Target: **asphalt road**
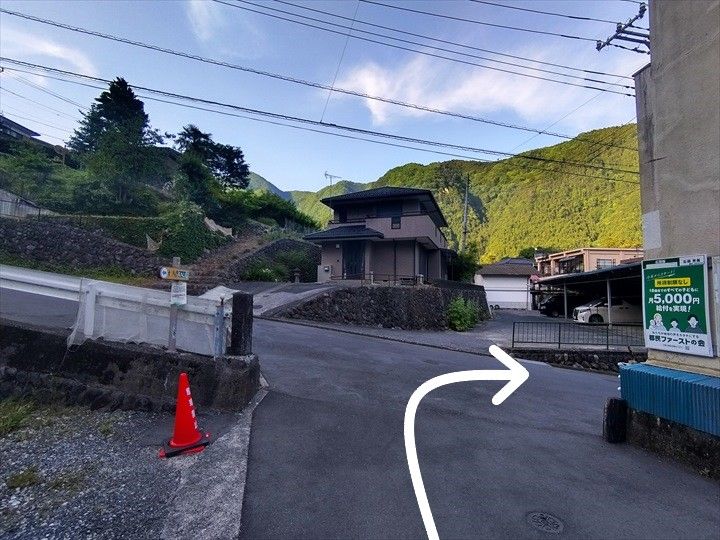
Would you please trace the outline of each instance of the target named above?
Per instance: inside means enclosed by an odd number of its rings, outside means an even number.
[[[420,464],[440,538],[720,538],[720,487],[685,467],[629,445],[609,445],[601,437],[602,410],[607,397],[617,396],[617,377],[559,369],[540,364],[525,363],[531,378],[499,408],[489,401],[504,382],[464,382],[436,390],[421,403],[415,423]],[[405,403],[417,386],[436,375],[458,370],[502,367],[494,359],[277,322],[257,320],[254,343],[271,390],[254,414],[241,538],[423,538],[425,534],[407,469],[402,428]],[[559,536],[541,532],[528,523],[527,514],[546,511],[561,520],[565,528]]]
[[[720,487],[681,465],[628,445],[609,445],[600,438],[602,411],[606,398],[617,395],[616,377],[553,368],[542,364],[525,363],[531,378],[498,408],[489,401],[504,382],[466,382],[436,390],[421,403],[416,420],[416,434],[420,464],[440,538],[720,538]],[[242,538],[423,538],[425,534],[408,473],[402,430],[405,403],[417,386],[436,375],[464,369],[500,369],[495,359],[284,323],[256,320],[254,344],[271,389],[254,414],[241,534]],[[73,324],[75,307],[72,302],[56,302],[0,289],[0,315],[55,327]],[[539,531],[528,523],[529,512],[547,512],[560,519],[565,529],[557,536]]]

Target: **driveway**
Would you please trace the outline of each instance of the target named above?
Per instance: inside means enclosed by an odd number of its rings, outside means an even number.
[[[420,463],[440,538],[540,538],[548,536],[528,523],[529,512],[548,512],[564,522],[563,538],[717,538],[720,533],[719,486],[682,466],[628,445],[609,445],[600,438],[602,411],[606,398],[617,395],[617,377],[556,369],[543,364],[525,363],[531,378],[499,408],[491,405],[490,398],[503,385],[499,382],[462,383],[436,390],[419,405],[416,426]],[[404,406],[417,385],[434,376],[463,369],[499,369],[495,359],[266,320],[256,320],[254,343],[271,390],[254,414],[241,537],[249,538],[423,538],[425,534],[408,473],[402,433]]]

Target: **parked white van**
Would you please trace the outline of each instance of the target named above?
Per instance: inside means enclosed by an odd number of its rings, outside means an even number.
[[[573,319],[579,323],[591,324],[606,323],[610,322],[607,299],[604,297],[575,308],[573,312]],[[642,306],[638,303],[636,304],[623,298],[612,298],[611,304],[611,319],[612,323],[629,323],[642,324]]]

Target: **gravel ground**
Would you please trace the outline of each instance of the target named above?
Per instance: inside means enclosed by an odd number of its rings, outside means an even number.
[[[172,416],[137,412],[92,412],[85,408],[43,409],[32,414],[24,427],[0,438],[0,539],[55,538],[158,538],[183,469],[190,465],[197,457],[185,457],[175,460],[158,459],[159,442],[171,432]]]

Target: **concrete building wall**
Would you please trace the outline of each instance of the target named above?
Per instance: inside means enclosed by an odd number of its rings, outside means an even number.
[[[527,276],[483,276],[480,274],[476,274],[474,280],[474,284],[483,286],[485,289],[488,305],[509,309],[531,309],[531,303],[529,289],[529,281]]]
[[[321,262],[318,268],[318,282],[324,282],[330,280],[332,276],[337,276],[342,275],[342,253],[341,242],[335,243],[322,243]],[[326,273],[325,269],[328,265],[332,269]]]
[[[405,241],[395,241],[397,252],[397,276],[410,277],[415,276],[415,271],[417,263],[416,248],[416,241],[405,240]]]
[[[641,193],[645,258],[652,259],[697,254],[720,256],[720,88],[720,43],[718,38],[719,0],[688,2],[656,0],[650,4],[650,17],[652,62],[635,76],[641,179]],[[650,361],[672,367],[720,375],[719,358],[706,358],[661,352],[650,349]],[[711,290],[711,326],[717,330],[718,306]],[[715,330],[713,340],[717,356],[719,334]]]
[[[423,215],[401,217],[400,228],[396,229],[392,228],[391,218],[369,218],[365,220],[365,226],[383,233],[385,238],[395,238],[399,239],[416,238],[428,238],[439,248],[445,248],[446,244],[445,239],[441,232],[429,216]]]
[[[372,251],[372,264],[371,269],[375,274],[377,280],[381,281],[385,281],[393,279],[394,265],[394,250],[392,241],[380,241],[376,242],[372,242],[370,248]]]
[[[610,260],[614,261],[613,265],[620,264],[621,260],[629,259],[643,256],[643,248],[580,248],[551,254],[541,258],[536,258],[536,264],[539,272],[543,275],[555,275],[560,273],[560,260],[569,257],[575,257],[582,260],[583,264],[583,271],[591,271],[597,269],[599,260]]]

